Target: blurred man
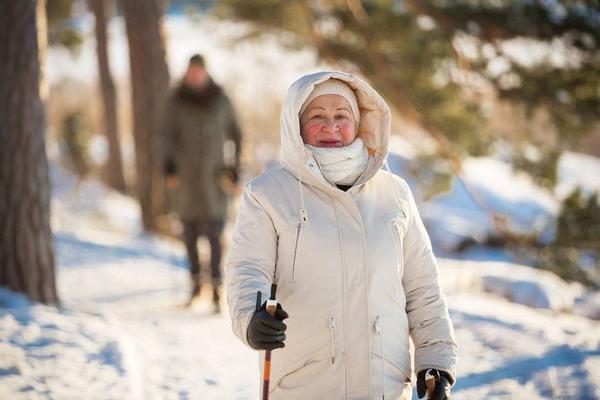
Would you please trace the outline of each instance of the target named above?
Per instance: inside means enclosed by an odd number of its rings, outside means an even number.
[[[205,236],[209,241],[211,253],[210,263],[215,309],[219,311],[219,288],[221,284],[221,235],[227,216],[227,195],[224,189],[224,184],[235,185],[238,179],[241,136],[232,105],[222,89],[212,80],[205,67],[204,58],[200,55],[194,55],[190,60],[183,80],[174,90],[167,103],[165,119],[166,124],[165,135],[165,170],[167,187],[172,193],[172,207],[181,220],[183,227],[183,236],[189,259],[192,291],[189,304],[199,296],[201,287],[201,268],[197,248],[197,241],[200,236]],[[224,145],[229,139],[235,146],[235,153],[227,163],[224,154]]]

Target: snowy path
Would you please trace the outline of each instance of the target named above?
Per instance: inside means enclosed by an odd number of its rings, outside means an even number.
[[[253,381],[258,374],[255,355],[235,345],[228,322],[220,316],[200,315],[183,310],[172,310],[166,309],[162,311],[139,311],[119,316],[128,335],[133,338],[132,349],[135,365],[133,369],[135,385],[132,389],[132,399],[177,399],[196,398],[219,399],[251,399],[257,391]]]
[[[181,308],[188,292],[184,253],[181,244],[135,233],[126,219],[127,211],[124,203],[115,202],[102,219],[89,214],[83,208],[72,204],[56,207],[61,214],[55,240],[59,290],[64,305],[61,309],[29,304],[13,294],[0,290],[0,399],[256,399],[258,392],[258,367],[255,353],[245,348],[231,333],[228,317],[210,313],[207,300],[199,311]],[[449,284],[445,288],[459,346],[458,381],[453,399],[600,399],[600,323],[576,315],[524,307],[475,289]],[[440,260],[442,274],[457,276],[456,263]],[[469,267],[482,268],[482,264],[471,261]]]
[[[121,342],[130,388],[129,399],[254,399],[258,390],[258,371],[255,353],[244,348],[232,334],[228,317],[211,313],[210,302],[205,297],[196,310],[183,307],[188,291],[187,278],[181,246],[155,240],[149,237],[131,238],[117,236],[113,233],[105,237],[120,244],[99,243],[97,232],[89,236],[80,232],[77,238],[70,235],[58,238],[59,255],[60,265],[68,265],[74,249],[69,248],[83,245],[88,251],[86,256],[95,261],[82,268],[62,268],[59,277],[61,291],[66,307],[78,309],[100,309],[103,314],[110,315],[122,331]]]

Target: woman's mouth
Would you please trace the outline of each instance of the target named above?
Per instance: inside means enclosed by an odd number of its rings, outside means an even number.
[[[318,147],[340,147],[342,146],[342,142],[339,140],[322,140],[317,142]]]

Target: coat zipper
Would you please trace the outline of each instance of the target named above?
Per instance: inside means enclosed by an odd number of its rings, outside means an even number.
[[[334,316],[330,316],[329,319],[329,325],[331,341],[331,361],[333,365],[335,362],[335,338],[334,331],[336,327],[336,321]]]
[[[295,272],[297,256],[298,248],[302,227],[302,223],[300,222],[299,222],[297,227],[297,231],[294,249],[293,257],[293,261],[291,275],[291,282],[295,282]]]
[[[375,330],[377,334],[380,338],[380,348],[381,368],[382,390],[382,400],[386,399],[385,398],[385,367],[384,352],[383,329],[383,324],[381,316],[377,316],[375,320]]]
[[[342,304],[343,310],[342,315],[343,321],[342,319],[343,350],[344,354],[347,354],[347,341],[348,335],[347,330],[348,324],[346,310],[347,312],[346,291],[346,275],[345,273],[346,261],[342,250],[343,236],[341,229],[340,216],[338,208],[332,196],[328,196],[334,209],[339,241],[341,262],[342,266],[341,270],[342,298]],[[345,397],[348,397],[348,363],[346,359],[344,359],[344,385]],[[371,387],[370,381],[368,386]],[[369,344],[370,342],[370,334],[369,336]]]

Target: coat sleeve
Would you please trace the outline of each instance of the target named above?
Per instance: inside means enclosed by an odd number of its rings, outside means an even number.
[[[441,288],[438,272],[438,265],[432,250],[431,243],[420,216],[413,196],[407,184],[402,182],[409,199],[409,219],[403,247],[405,266],[402,282],[406,297],[406,310],[408,317],[410,334],[413,340],[415,348],[415,371],[433,368],[447,372],[455,381],[455,370],[457,355],[457,350],[452,323],[449,316],[446,300]]]
[[[175,146],[177,130],[175,111],[175,109],[172,98],[168,98],[165,104],[163,116],[163,136],[164,152],[163,167],[165,175],[173,175],[177,173],[175,159]]]
[[[233,331],[242,342],[249,346],[246,334],[250,319],[255,311],[257,291],[261,290],[264,301],[268,298],[275,268],[278,237],[272,220],[251,190],[252,181],[244,189],[236,220],[231,242],[225,265],[225,281],[231,321]]]
[[[238,124],[234,108],[230,100],[226,97],[226,104],[227,108],[228,120],[226,136],[227,139],[233,141],[235,148],[235,167],[239,168],[240,164],[241,146],[241,131]]]

